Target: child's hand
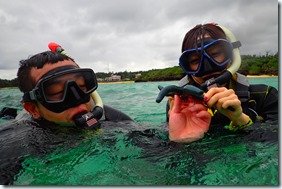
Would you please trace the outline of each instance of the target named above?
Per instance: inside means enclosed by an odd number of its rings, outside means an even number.
[[[203,137],[204,133],[208,131],[211,120],[211,114],[207,111],[207,107],[203,105],[201,101],[196,100],[191,97],[186,98],[184,102],[179,95],[175,95],[174,100],[170,99],[170,104],[173,105],[169,113],[170,117],[169,118],[169,137],[171,141],[180,142],[191,142],[199,139]]]

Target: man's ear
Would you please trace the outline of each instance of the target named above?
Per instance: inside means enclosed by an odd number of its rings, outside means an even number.
[[[35,103],[29,102],[24,102],[23,105],[24,109],[31,114],[33,118],[38,119],[40,118],[40,114],[38,108]]]

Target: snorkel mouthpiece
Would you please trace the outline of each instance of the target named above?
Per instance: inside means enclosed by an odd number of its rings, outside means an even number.
[[[96,106],[93,111],[94,112],[82,112],[76,115],[73,120],[74,120],[76,126],[80,128],[88,129],[92,130],[93,129],[98,129],[100,128],[100,124],[99,119],[102,117],[103,113],[103,109],[101,107],[97,106]]]
[[[201,88],[206,92],[208,91],[210,87],[216,85],[218,87],[222,85],[232,78],[232,73],[228,71],[226,71],[218,77],[217,78],[213,78],[209,79],[203,83],[201,84]]]

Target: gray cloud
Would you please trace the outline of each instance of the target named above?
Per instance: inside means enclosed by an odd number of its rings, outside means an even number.
[[[53,0],[45,1],[27,0],[18,2],[8,1],[0,1],[0,24],[1,30],[0,41],[0,78],[15,79],[19,60],[24,59],[39,52],[47,50],[49,42],[56,41],[83,67],[93,68],[96,72],[121,71],[138,71],[169,67],[178,65],[182,40],[186,32],[197,24],[211,22],[216,22],[228,28],[233,32],[243,45],[240,49],[241,54],[264,54],[268,51],[275,54],[278,50],[278,2],[273,0],[235,0],[231,1],[221,0],[172,0],[145,0],[141,1],[123,0],[108,1],[92,0],[85,0],[75,1],[63,0],[57,1]]]

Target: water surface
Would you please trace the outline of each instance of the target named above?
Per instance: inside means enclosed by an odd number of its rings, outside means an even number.
[[[278,123],[264,123],[251,128],[246,132],[240,134],[236,133],[213,134],[209,133],[201,140],[185,145],[170,142],[167,137],[167,123],[165,123],[165,100],[159,104],[155,102],[158,92],[157,85],[164,85],[177,84],[177,80],[168,82],[156,82],[121,84],[113,84],[99,85],[98,90],[103,99],[104,103],[123,111],[132,117],[135,122],[102,122],[102,131],[97,132],[93,131],[62,130],[54,132],[47,129],[35,129],[31,126],[18,125],[13,131],[15,135],[14,140],[4,142],[5,145],[1,147],[1,151],[11,155],[17,159],[2,159],[0,163],[12,163],[19,160],[21,168],[14,178],[14,185],[143,185],[222,185],[278,185]],[[20,102],[21,94],[17,89],[2,89],[0,93],[1,108],[7,106],[22,109]],[[251,78],[250,83],[266,83],[278,88],[278,78]],[[1,135],[2,141],[11,136],[7,128]],[[9,121],[1,118],[0,127]],[[16,170],[16,167],[10,171]]]

